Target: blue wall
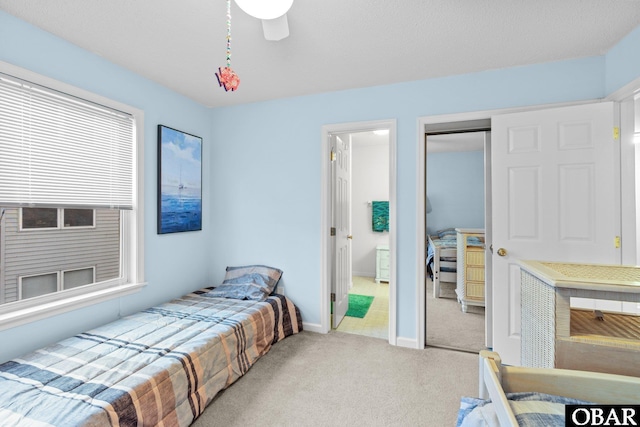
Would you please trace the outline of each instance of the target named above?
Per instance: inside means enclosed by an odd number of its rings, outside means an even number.
[[[637,52],[637,30],[629,43],[623,41],[610,57],[602,56],[315,95],[210,110],[86,51],[50,35],[0,11],[0,59],[145,110],[145,247],[146,275],[149,285],[140,293],[46,320],[0,332],[0,342],[16,344],[0,346],[1,360],[135,311],[221,280],[227,265],[256,262],[274,265],[284,270],[283,282],[287,293],[300,307],[305,322],[320,324],[320,128],[326,124],[396,118],[398,127],[397,146],[398,336],[416,341],[415,294],[419,281],[416,275],[416,192],[417,119],[422,116],[601,98],[606,95],[605,85],[625,84],[629,76],[614,77],[610,83],[605,73],[611,67],[623,66],[628,57]],[[203,231],[160,236],[156,235],[156,126],[160,123],[204,137],[204,206]],[[634,64],[633,76],[640,75],[640,69]]]
[[[432,208],[431,212],[427,214],[427,232],[429,233],[446,228],[484,228],[484,151],[467,151],[465,152],[446,152],[428,153],[426,167],[426,177],[427,192]]]
[[[605,89],[607,94],[614,92],[640,76],[640,26],[632,31],[606,54],[606,84]]]
[[[262,259],[283,269],[286,293],[300,306],[305,322],[320,324],[320,267],[321,127],[326,124],[389,119],[397,119],[397,298],[398,302],[397,336],[411,340],[417,340],[416,286],[421,282],[417,276],[416,212],[417,156],[417,120],[422,116],[591,99],[604,97],[604,57],[592,57],[581,59],[382,86],[214,109],[211,114],[212,134],[216,149],[212,162],[212,182],[225,185],[214,185],[212,198],[215,202],[212,223],[220,225],[211,256],[215,280],[221,278],[225,265]]]

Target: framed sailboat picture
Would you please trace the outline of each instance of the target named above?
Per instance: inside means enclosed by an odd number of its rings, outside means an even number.
[[[157,233],[162,234],[202,230],[202,138],[162,125],[158,125],[158,204]]]

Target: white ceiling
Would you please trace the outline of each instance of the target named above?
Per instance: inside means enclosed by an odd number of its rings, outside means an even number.
[[[216,107],[331,91],[372,86],[604,54],[623,37],[640,24],[640,0],[296,0],[288,14],[290,37],[278,42],[266,41],[263,36],[261,22],[247,15],[232,3],[232,67],[242,79],[238,92],[226,92],[219,87],[214,73],[225,64],[226,1],[218,0],[0,0],[0,9],[176,91],[206,106]]]

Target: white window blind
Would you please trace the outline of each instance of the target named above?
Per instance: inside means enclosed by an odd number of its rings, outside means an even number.
[[[131,115],[4,74],[0,73],[0,206],[12,206],[133,209],[134,121]]]

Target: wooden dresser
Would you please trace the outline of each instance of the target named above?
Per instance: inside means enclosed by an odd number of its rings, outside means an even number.
[[[458,301],[461,303],[462,311],[466,313],[469,305],[478,306],[485,306],[485,262],[484,229],[456,228],[457,236],[457,275],[456,292]]]

